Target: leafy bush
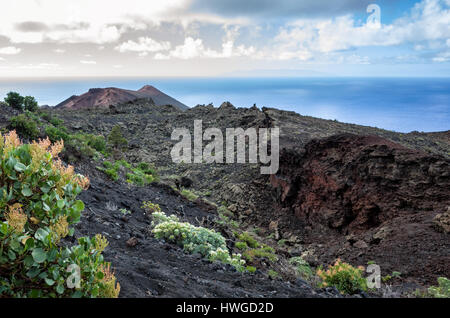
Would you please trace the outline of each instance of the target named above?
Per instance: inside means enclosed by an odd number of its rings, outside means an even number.
[[[298,275],[307,280],[311,279],[314,275],[314,271],[313,270],[307,262],[301,257],[291,257],[289,261],[290,264],[295,266],[297,271]]]
[[[439,277],[438,280],[438,286],[432,286],[428,288],[428,293],[431,297],[438,298],[450,298],[450,280],[444,277]]]
[[[84,135],[84,136],[88,146],[92,147],[93,148],[97,151],[102,153],[106,152],[106,141],[104,137],[100,135],[96,136],[97,135],[88,134]]]
[[[139,167],[142,163],[138,165],[138,168],[133,168],[131,164],[124,160],[119,160],[114,162],[114,164],[108,161],[103,161],[104,168],[100,167],[96,168],[102,171],[108,175],[112,180],[117,181],[119,178],[119,170],[122,166],[124,168],[128,171],[126,174],[126,182],[133,184],[140,186],[144,186],[149,184],[156,180],[157,177],[151,174],[146,173],[146,172],[139,169]]]
[[[321,287],[333,286],[337,288],[341,293],[350,294],[354,294],[361,290],[366,292],[367,288],[367,284],[366,280],[362,275],[364,268],[360,267],[356,268],[338,259],[332,267],[331,264],[326,272],[320,268],[317,271],[317,275],[322,279]]]
[[[169,217],[163,212],[154,212],[152,215],[153,219],[152,226],[154,226],[152,231],[157,239],[163,239],[176,244],[182,247],[189,253],[198,253],[212,261],[219,261],[226,264],[230,264],[240,271],[245,271],[244,267],[245,261],[241,259],[241,254],[230,254],[227,248],[225,239],[221,234],[207,228],[194,226],[186,222],[180,222],[177,217],[173,215]]]
[[[58,127],[64,123],[64,121],[63,120],[56,117],[54,117],[49,113],[45,111],[40,111],[40,117],[48,122],[53,125],[53,126]]]
[[[111,147],[117,150],[121,149],[127,145],[128,143],[126,139],[124,137],[122,133],[121,126],[117,125],[112,128],[112,129],[108,137],[108,142]]]
[[[30,96],[26,96],[23,101],[23,105],[25,110],[32,112],[34,112],[38,110],[39,108],[38,103],[35,99],[34,97]]]
[[[254,248],[258,248],[260,245],[256,239],[249,233],[248,232],[244,232],[242,233],[237,235],[237,238],[242,241],[246,243],[249,247]]]
[[[253,249],[249,249],[243,252],[243,256],[246,260],[253,263],[255,258],[260,258],[269,260],[271,262],[276,262],[278,261],[278,257],[275,253],[274,249],[266,245],[265,246],[258,248]]]
[[[62,140],[66,141],[64,142],[68,142],[70,138],[70,136],[65,127],[61,127],[61,128],[53,126],[46,126],[45,129],[45,133],[52,142],[56,142]]]
[[[61,239],[68,235],[73,235],[74,229],[70,227],[79,222],[84,206],[83,202],[76,199],[77,195],[89,186],[89,179],[74,173],[73,167],[64,165],[57,156],[63,148],[63,142],[52,144],[49,139],[22,145],[14,130],[4,137],[0,135],[0,297],[118,297],[120,286],[110,268],[110,264],[104,262],[102,254],[108,243],[100,234],[92,238],[83,237],[78,240],[78,245],[71,247],[60,246]],[[80,280],[75,279],[78,267]]]
[[[149,201],[144,201],[142,207],[145,211],[151,215],[152,214],[155,212],[161,212],[161,210],[160,206]],[[156,218],[158,216],[156,215],[152,217]]]
[[[20,114],[20,115],[13,117],[10,118],[10,122],[9,127],[14,130],[15,130],[24,138],[31,139],[29,140],[35,139],[38,137],[40,132],[35,121],[26,114]]]
[[[248,248],[247,244],[244,242],[239,242],[241,241],[235,243],[235,247],[240,250],[247,250]]]
[[[20,93],[14,92],[9,92],[4,100],[9,106],[16,109],[21,110],[23,109],[24,97],[19,94]]]

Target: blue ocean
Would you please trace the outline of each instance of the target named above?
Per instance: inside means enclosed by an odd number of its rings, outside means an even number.
[[[87,79],[0,80],[0,99],[3,99],[7,92],[16,91],[22,94],[35,96],[41,105],[55,105],[73,95],[79,95],[94,87],[117,87],[136,90],[147,84],[151,84],[190,107],[200,104],[213,103],[216,107],[226,100],[238,107],[265,106],[294,111],[300,114],[387,129],[400,132],[421,131],[428,132],[450,130],[450,78],[102,78],[89,78]]]

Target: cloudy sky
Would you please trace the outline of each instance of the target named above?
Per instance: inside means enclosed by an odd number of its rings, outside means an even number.
[[[402,76],[448,76],[450,72],[450,0],[395,1],[389,0],[311,0],[125,0],[17,0],[0,2],[0,77],[55,76],[208,76],[289,75]]]

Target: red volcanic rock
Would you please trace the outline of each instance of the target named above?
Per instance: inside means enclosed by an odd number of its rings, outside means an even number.
[[[117,104],[124,103],[140,99],[148,99],[153,101],[157,106],[164,105],[172,105],[182,110],[189,108],[180,102],[160,91],[154,87],[149,85],[147,85],[136,91],[123,89],[110,87],[111,88],[95,88],[91,89],[86,93],[79,96],[72,96],[55,107],[61,108],[80,109],[90,107],[106,107]]]
[[[303,150],[285,150],[280,155],[280,168],[277,174],[271,176],[271,184],[275,188],[276,202],[270,215],[279,220],[281,230],[295,233],[301,237],[305,246],[310,246],[322,263],[332,263],[337,257],[356,265],[365,265],[369,261],[375,261],[385,273],[401,271],[403,279],[426,284],[435,284],[438,276],[450,277],[450,242],[447,228],[450,223],[447,210],[450,205],[450,160],[409,149],[379,137],[344,134],[310,141]]]
[[[340,135],[313,141],[306,146],[303,155],[292,151],[281,154],[281,164],[279,173],[271,177],[272,186],[280,188],[280,202],[283,207],[290,207],[298,218],[309,223],[319,222],[333,229],[356,231],[376,227],[388,220],[409,213],[433,213],[450,205],[450,164],[448,160],[414,151],[379,137],[371,136]]]

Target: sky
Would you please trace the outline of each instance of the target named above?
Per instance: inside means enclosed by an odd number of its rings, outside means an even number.
[[[17,0],[0,2],[0,78],[26,77],[141,76],[406,76],[447,77],[450,73],[450,0],[395,1],[389,0],[342,0],[338,1],[320,0],[307,1],[302,0],[128,0]]]

